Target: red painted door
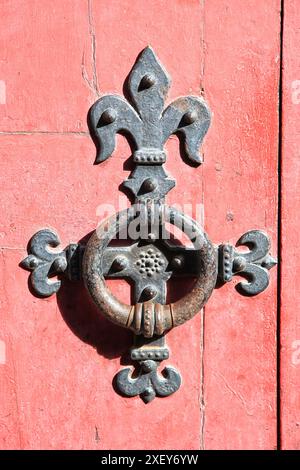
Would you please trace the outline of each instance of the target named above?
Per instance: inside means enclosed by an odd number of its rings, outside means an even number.
[[[281,448],[291,450],[300,448],[300,397],[299,393],[300,379],[299,369],[300,359],[299,291],[297,284],[300,272],[298,240],[300,203],[298,183],[300,168],[299,152],[300,140],[299,108],[300,104],[300,56],[298,47],[300,36],[300,14],[299,5],[296,0],[285,2],[283,22],[282,73],[282,129],[281,140],[282,144],[280,200],[281,220],[280,226],[281,242],[280,297],[280,314],[279,318],[280,334],[280,430]]]
[[[205,97],[213,113],[212,124],[202,148],[204,164],[197,168],[186,165],[181,160],[177,138],[168,139],[167,170],[178,182],[168,197],[167,203],[202,204],[206,231],[215,244],[226,242],[234,244],[243,233],[256,228],[264,230],[271,236],[273,257],[277,255],[278,209],[278,161],[281,117],[279,103],[280,71],[282,60],[282,5],[280,0],[209,0],[150,0],[54,0],[49,2],[10,0],[0,2],[0,98],[1,210],[0,237],[1,241],[0,402],[0,449],[275,449],[278,445],[280,428],[284,432],[284,447],[298,447],[297,398],[291,388],[288,373],[293,374],[293,383],[297,383],[296,369],[289,368],[289,347],[297,348],[292,308],[293,296],[297,296],[291,272],[283,273],[282,284],[284,301],[290,315],[286,324],[283,312],[278,322],[276,269],[271,270],[269,288],[256,297],[241,297],[234,288],[239,279],[215,290],[205,309],[188,322],[168,334],[172,364],[182,372],[183,382],[179,391],[167,398],[158,398],[146,405],[139,397],[127,398],[116,394],[111,380],[126,362],[126,353],[131,345],[131,333],[110,323],[100,315],[82,285],[64,281],[57,295],[44,299],[36,298],[27,286],[28,273],[18,266],[26,254],[26,243],[35,232],[46,227],[57,229],[63,246],[78,241],[95,229],[101,218],[99,208],[104,203],[119,207],[119,185],[130,171],[124,162],[131,152],[126,140],[119,136],[113,157],[99,166],[93,166],[95,148],[86,124],[87,110],[100,95],[108,93],[123,93],[124,80],[141,50],[150,44],[174,80],[167,100],[188,94]],[[292,203],[296,190],[295,171],[282,168],[294,184],[285,197],[283,216],[297,218]],[[286,101],[293,79],[293,62],[287,45],[283,57],[287,67],[283,82]],[[111,280],[110,285],[120,299],[130,301],[130,288],[125,282]],[[284,333],[283,366],[282,384],[279,380],[278,342],[280,331]],[[284,146],[285,158],[297,157],[296,142],[287,137]],[[296,1],[286,0],[288,23],[297,12]],[[296,224],[291,233],[287,229],[288,245],[295,243]],[[294,41],[293,28],[286,24],[287,41]],[[282,259],[296,256],[287,247]],[[280,411],[280,385],[284,402]]]

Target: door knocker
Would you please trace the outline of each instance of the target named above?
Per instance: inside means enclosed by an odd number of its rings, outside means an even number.
[[[228,283],[235,274],[241,275],[247,279],[237,284],[238,291],[245,295],[255,295],[266,289],[269,283],[269,270],[277,261],[269,255],[270,241],[267,235],[259,230],[251,230],[243,235],[236,244],[248,246],[249,251],[241,252],[231,244],[213,245],[199,224],[185,214],[165,204],[165,196],[175,185],[175,180],[168,176],[163,166],[167,156],[163,146],[171,134],[178,134],[181,139],[185,156],[192,164],[200,164],[199,148],[210,125],[211,115],[206,102],[201,98],[193,96],[180,97],[164,108],[164,104],[170,84],[170,79],[151,48],[147,47],[139,56],[128,78],[129,101],[117,95],[102,96],[90,109],[89,118],[91,133],[97,148],[96,164],[105,161],[114,151],[116,132],[129,136],[133,149],[133,160],[135,168],[123,184],[136,199],[131,207],[108,218],[97,228],[86,245],[70,244],[63,251],[52,250],[60,245],[58,235],[50,229],[40,230],[31,238],[28,255],[22,262],[22,266],[32,271],[31,282],[34,290],[39,296],[48,297],[59,290],[62,281],[49,279],[54,275],[63,273],[75,281],[82,279],[98,310],[114,323],[134,331],[134,345],[131,350],[131,359],[140,363],[139,375],[134,379],[130,368],[123,369],[116,375],[116,382],[119,392],[126,396],[140,395],[145,402],[149,402],[156,396],[164,397],[172,394],[181,386],[181,376],[175,368],[166,366],[161,377],[157,370],[161,361],[169,358],[169,350],[165,341],[165,332],[182,324],[199,312],[209,299],[217,283]],[[166,286],[171,276],[192,276],[196,280],[190,292],[174,303],[167,303]],[[129,278],[134,284],[134,305],[124,304],[113,295],[105,283],[105,278]],[[167,224],[173,225],[184,232],[192,246],[186,247],[171,239]],[[127,243],[120,243],[123,238]]]

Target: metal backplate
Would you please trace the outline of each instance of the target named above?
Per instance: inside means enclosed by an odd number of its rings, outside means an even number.
[[[160,362],[169,358],[169,350],[165,341],[165,332],[193,317],[207,302],[218,280],[219,285],[230,281],[236,274],[247,279],[237,284],[238,291],[245,295],[255,295],[265,290],[269,283],[269,271],[276,262],[270,255],[270,239],[263,231],[250,230],[239,239],[237,246],[244,245],[244,251],[229,244],[214,246],[202,228],[193,220],[178,211],[165,205],[165,197],[175,185],[175,180],[168,175],[164,167],[167,157],[165,144],[170,135],[177,134],[181,142],[181,154],[185,162],[197,167],[203,161],[198,151],[211,123],[211,113],[204,99],[196,96],[185,96],[177,98],[165,107],[165,102],[171,83],[170,77],[159,61],[151,47],[147,47],[140,54],[126,81],[127,98],[116,95],[105,95],[95,102],[89,112],[89,128],[97,149],[96,163],[103,162],[111,156],[115,148],[117,132],[124,135],[130,143],[134,168],[128,178],[123,182],[123,187],[133,196],[133,204],[129,209],[114,215],[102,223],[90,238],[86,246],[74,243],[59,251],[59,239],[57,234],[49,229],[41,230],[33,236],[29,245],[29,254],[21,265],[31,271],[32,288],[39,296],[48,297],[59,290],[62,274],[75,281],[84,280],[86,287],[99,310],[113,322],[133,331],[135,335],[130,358],[138,363],[139,371],[134,377],[132,368],[126,368],[117,374],[115,381],[119,393],[130,397],[138,395],[147,403],[157,396],[164,397],[172,394],[180,387],[181,377],[178,371],[170,365],[164,368],[161,375],[158,371]],[[108,278],[128,278],[133,286],[133,305],[127,305],[112,296],[104,281]],[[167,304],[167,282],[173,277],[187,277],[195,278],[195,285],[189,293],[176,302]],[[181,229],[192,243],[192,248],[180,244],[172,237],[166,228],[167,222]]]

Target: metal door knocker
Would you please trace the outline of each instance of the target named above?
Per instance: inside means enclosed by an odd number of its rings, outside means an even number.
[[[165,143],[171,134],[178,134],[181,139],[185,156],[192,164],[200,164],[199,148],[209,127],[211,118],[209,108],[202,98],[192,96],[180,97],[163,109],[170,83],[170,79],[151,48],[147,47],[139,56],[128,78],[129,101],[117,95],[102,96],[91,108],[89,114],[91,133],[97,147],[96,164],[105,160],[114,152],[116,132],[129,136],[133,150],[135,169],[123,184],[136,199],[131,207],[108,218],[94,232],[86,245],[71,244],[60,252],[52,250],[61,243],[56,233],[49,229],[38,231],[31,240],[28,255],[21,264],[31,271],[31,281],[33,288],[38,295],[46,297],[58,291],[62,281],[49,279],[54,275],[64,273],[72,280],[82,279],[95,304],[103,315],[118,325],[132,330],[135,336],[134,345],[131,350],[131,359],[140,363],[139,375],[133,379],[131,368],[125,368],[116,375],[116,382],[119,392],[127,396],[140,395],[146,403],[154,398],[172,395],[181,385],[181,376],[175,368],[166,366],[161,376],[156,369],[161,361],[169,358],[169,350],[165,342],[165,332],[184,323],[198,313],[208,300],[218,282],[223,283],[229,282],[236,273],[247,279],[237,284],[238,291],[245,295],[255,295],[266,289],[269,283],[269,269],[277,263],[269,254],[270,244],[268,236],[262,231],[252,230],[243,235],[236,244],[248,246],[249,251],[241,252],[230,244],[215,246],[197,223],[186,215],[165,204],[165,196],[175,185],[175,180],[168,176],[163,166],[166,160]],[[167,303],[167,281],[173,276],[190,276],[196,279],[194,285],[188,294],[174,303]],[[129,278],[134,284],[134,305],[124,304],[115,297],[106,285],[105,278]],[[187,247],[172,240],[166,224],[172,225],[184,231],[192,246]]]

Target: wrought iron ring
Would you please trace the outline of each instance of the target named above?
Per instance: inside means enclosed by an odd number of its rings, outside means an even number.
[[[211,295],[215,286],[217,277],[217,261],[216,250],[208,238],[195,221],[173,208],[165,207],[167,217],[171,224],[180,228],[184,226],[184,231],[193,244],[195,251],[195,260],[198,264],[198,272],[196,281],[191,291],[181,299],[173,303],[163,305],[152,300],[134,305],[128,305],[118,300],[108,288],[105,282],[103,263],[103,257],[106,249],[113,238],[123,226],[133,220],[135,216],[132,207],[113,215],[100,225],[88,241],[83,258],[83,277],[86,287],[97,306],[109,320],[123,327],[129,328],[136,334],[141,334],[146,337],[151,337],[155,335],[161,335],[166,331],[182,324],[191,318],[201,310]]]

